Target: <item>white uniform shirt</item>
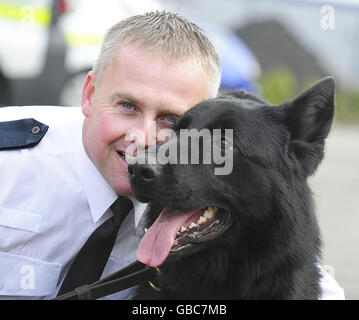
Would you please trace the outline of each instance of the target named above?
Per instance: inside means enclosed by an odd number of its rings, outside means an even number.
[[[83,116],[80,108],[74,108],[39,106],[0,108],[0,122],[28,118],[33,118],[49,126],[49,130],[39,144],[32,148],[0,151],[0,299],[48,299],[56,296],[66,273],[73,259],[94,230],[112,215],[109,208],[118,196],[97,170],[85,153],[82,142],[82,128]],[[134,200],[134,207],[121,226],[115,245],[104,271],[103,277],[115,272],[136,259],[136,252],[143,230],[138,225],[146,205]],[[323,271],[322,286],[324,291],[323,298],[340,299],[345,297],[343,291],[327,273]],[[106,297],[106,299],[126,299],[131,297],[132,289]]]

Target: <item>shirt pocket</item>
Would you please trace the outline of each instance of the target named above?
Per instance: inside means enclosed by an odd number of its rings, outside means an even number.
[[[3,226],[32,232],[37,233],[39,232],[42,225],[43,220],[43,216],[33,213],[17,210],[0,207],[0,225]]]
[[[2,296],[35,297],[42,297],[50,295],[55,292],[60,274],[62,265],[57,263],[51,263],[11,253],[0,252],[0,301]]]

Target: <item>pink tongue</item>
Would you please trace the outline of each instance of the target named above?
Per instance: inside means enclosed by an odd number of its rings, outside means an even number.
[[[136,255],[138,260],[143,263],[152,267],[156,267],[162,264],[167,257],[173,244],[176,234],[180,227],[184,225],[187,219],[202,210],[199,208],[184,212],[177,212],[166,207],[161,213],[149,230],[147,230],[140,243]]]

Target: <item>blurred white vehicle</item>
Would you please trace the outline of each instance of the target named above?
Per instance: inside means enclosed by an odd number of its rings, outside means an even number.
[[[0,62],[2,71],[8,78],[29,78],[38,75],[42,70],[44,65],[50,26],[52,15],[52,0],[42,0],[38,1],[28,0],[0,0]]]
[[[59,17],[65,9],[65,2],[60,0],[0,0],[0,100],[0,104],[8,102],[11,95],[11,81],[19,79],[33,79],[39,77],[44,70],[50,48],[50,40],[53,28],[56,24]]]
[[[48,104],[79,105],[83,80],[85,75],[93,66],[99,52],[103,36],[109,27],[126,17],[148,11],[163,9],[156,0],[0,0],[0,105],[11,104]]]

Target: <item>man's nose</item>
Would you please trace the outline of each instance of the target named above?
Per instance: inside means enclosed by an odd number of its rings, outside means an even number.
[[[152,120],[151,120],[144,122],[140,129],[141,135],[140,133],[138,137],[136,137],[136,145],[138,150],[142,150],[148,147],[149,146],[156,145],[156,139],[157,131],[156,122]]]

